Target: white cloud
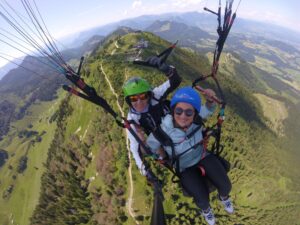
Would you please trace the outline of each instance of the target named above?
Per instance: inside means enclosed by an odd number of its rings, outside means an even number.
[[[140,16],[143,15],[152,15],[165,13],[172,12],[179,12],[198,11],[202,11],[205,1],[203,0],[168,0],[162,1],[156,4],[151,3],[150,1],[134,0],[130,7],[120,12],[119,16],[119,20],[121,19]]]
[[[267,22],[275,21],[279,21],[285,18],[283,16],[273,12],[269,11],[264,11],[263,13],[260,11],[255,10],[251,10],[249,11],[243,11],[237,12],[241,15],[246,18],[252,19],[256,19],[254,18],[264,21],[269,21]]]
[[[240,16],[247,19],[256,20],[264,22],[267,22],[283,26],[291,28],[289,29],[298,30],[299,33],[300,27],[299,23],[296,22],[298,21],[292,20],[281,14],[275,13],[276,12],[266,11],[262,12],[257,10],[240,10],[242,11],[238,12],[238,16]]]
[[[142,6],[142,1],[140,0],[135,0],[132,5],[132,9],[136,9]]]
[[[172,5],[176,7],[184,8],[192,6],[194,6],[203,2],[203,0],[170,0],[172,1]]]

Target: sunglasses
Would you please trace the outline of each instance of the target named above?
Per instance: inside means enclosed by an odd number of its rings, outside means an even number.
[[[144,100],[148,99],[148,93],[143,93],[141,94],[129,96],[129,100],[132,102],[135,102],[139,100],[137,99]]]
[[[190,117],[194,115],[194,110],[192,109],[187,109],[185,110],[179,107],[177,107],[174,109],[174,113],[177,115],[181,115],[183,113],[186,115],[184,116]]]

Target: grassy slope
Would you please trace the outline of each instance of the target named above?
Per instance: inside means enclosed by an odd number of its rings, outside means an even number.
[[[45,102],[32,105],[28,111],[28,114],[22,120],[12,123],[11,126],[14,127],[6,137],[0,144],[1,148],[6,149],[9,153],[9,158],[5,165],[0,170],[1,183],[0,190],[1,196],[9,185],[14,185],[14,189],[10,197],[6,199],[0,198],[0,224],[9,224],[9,220],[14,220],[15,223],[22,224],[29,224],[29,219],[38,201],[40,188],[40,178],[44,171],[43,163],[47,160],[47,152],[49,145],[52,140],[55,127],[55,123],[48,124],[49,119],[53,114],[57,108],[59,98],[51,102]],[[30,141],[33,138],[23,139],[18,138],[18,131],[28,127],[29,123],[34,126],[29,130],[34,130],[40,132],[47,131],[42,137],[42,141],[39,143],[31,144]],[[26,154],[26,152],[28,157],[27,168],[23,173],[19,174],[17,171],[18,164],[20,157]],[[7,169],[10,164],[14,169]],[[15,175],[16,179],[11,178]]]
[[[290,107],[290,101],[296,103],[300,101],[290,94],[288,86],[281,90],[279,85],[277,90],[276,85],[272,87],[272,83],[267,83],[263,80],[259,79],[264,88],[259,90],[259,85],[251,85],[257,98],[258,99],[266,117],[263,122],[269,126],[277,135],[267,139],[263,139],[262,142],[256,141],[261,144],[263,143],[262,148],[266,157],[260,163],[267,163],[262,167],[264,175],[253,184],[253,182],[245,182],[243,187],[247,186],[249,188],[245,188],[244,196],[250,195],[248,200],[251,200],[251,206],[256,205],[264,209],[264,217],[269,218],[269,220],[276,224],[285,224],[287,220],[294,224],[299,220],[300,207],[299,206],[299,192],[295,190],[300,188],[298,180],[300,176],[295,172],[298,167],[298,163],[300,159],[299,154],[294,151],[295,147],[289,143],[296,134],[292,132],[286,132],[289,130],[299,129],[297,115],[295,118],[295,113],[300,110],[295,107]],[[277,68],[274,63],[265,61],[262,65],[264,70],[268,71],[270,77],[277,74],[272,74]],[[278,78],[286,83],[291,87],[297,89],[296,72],[293,76],[293,82],[289,82],[278,76]],[[253,66],[252,73],[259,78],[261,75]],[[271,220],[270,211],[277,209],[273,219]],[[228,62],[220,68],[228,71]],[[271,196],[270,191],[277,194],[269,199],[268,195]],[[249,192],[248,190],[255,188],[255,192]],[[242,71],[239,75],[243,76],[246,74]],[[253,196],[254,193],[258,194],[254,199]],[[293,126],[291,120],[295,120]],[[234,74],[234,70],[229,71]],[[270,160],[272,164],[267,164]],[[244,199],[246,203],[247,198]],[[279,75],[285,75],[281,73]]]
[[[280,136],[284,135],[283,121],[288,117],[288,112],[283,102],[277,100],[262,94],[255,94],[263,108],[264,114],[264,116],[270,121],[267,124],[272,130]]]

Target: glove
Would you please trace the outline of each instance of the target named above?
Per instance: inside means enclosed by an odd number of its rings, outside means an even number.
[[[204,92],[204,96],[206,100],[206,105],[208,108],[213,110],[213,109],[216,105],[215,101],[214,100],[216,97],[216,93],[211,89],[205,89]]]
[[[207,101],[212,102],[214,101],[213,98],[216,98],[216,93],[211,89],[205,89],[204,91],[204,95]]]
[[[152,56],[148,58],[147,57],[146,61],[150,67],[151,66],[156,68],[160,68],[159,67],[161,63],[161,59],[158,57],[156,56]]]
[[[147,62],[149,66],[156,68],[165,73],[168,74],[171,68],[170,66],[164,63],[162,63],[160,58],[156,56],[152,56],[148,58],[147,57],[146,62]]]

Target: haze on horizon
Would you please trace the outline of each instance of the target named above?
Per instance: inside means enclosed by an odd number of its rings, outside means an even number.
[[[184,12],[193,11],[204,12],[203,7],[207,7],[211,9],[216,10],[218,6],[218,1],[198,0],[167,0],[163,1],[155,0],[125,0],[121,1],[87,0],[83,3],[79,0],[67,1],[51,0],[53,1],[42,1],[36,2],[50,32],[56,39],[95,27],[129,18],[133,18],[142,15],[159,14],[171,12]],[[279,0],[266,0],[262,1],[256,0],[242,0],[239,6],[237,14],[239,18],[243,18],[271,23],[291,29],[300,33],[300,25],[297,12],[300,7],[300,2],[296,0],[289,0],[285,1]],[[17,57],[23,54],[0,42],[1,52]],[[20,1],[13,0],[8,2],[15,10],[22,11]],[[1,17],[0,20],[1,28],[10,31],[11,29]],[[8,62],[0,58],[0,67]],[[239,0],[236,0],[233,7],[234,11],[237,7]],[[4,4],[5,0],[0,0],[0,4]],[[225,6],[225,1],[222,1],[222,6]]]

